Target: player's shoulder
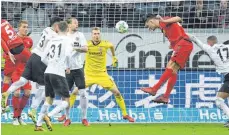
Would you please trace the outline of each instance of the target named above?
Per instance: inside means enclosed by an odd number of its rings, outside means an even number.
[[[88,46],[94,45],[93,44],[92,40],[87,40],[87,42]]]
[[[53,35],[57,35],[57,33],[50,27],[46,27],[43,31],[42,33],[50,36]]]
[[[84,34],[82,32],[78,31],[78,33],[80,36],[84,36]]]
[[[107,44],[105,45],[110,44],[111,44],[111,42],[107,40],[101,40],[102,45],[103,44]]]

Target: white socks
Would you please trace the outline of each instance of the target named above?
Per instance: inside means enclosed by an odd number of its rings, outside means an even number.
[[[32,101],[31,108],[37,110],[37,109],[43,100],[45,100],[45,86],[39,86],[39,87],[36,93],[35,94],[35,95],[32,99]]]
[[[67,101],[62,101],[60,104],[55,107],[52,111],[48,113],[48,116],[51,117],[56,114],[67,108],[69,105]]]
[[[87,114],[88,102],[87,94],[85,89],[81,89],[79,90],[80,96],[80,101],[81,113],[81,117],[82,119],[86,119],[87,118]]]
[[[217,107],[223,110],[223,111],[227,116],[229,119],[229,109],[225,102],[224,103],[224,99],[219,97],[218,96],[215,102]]]
[[[9,94],[13,93],[15,91],[19,88],[25,85],[25,84],[29,81],[23,77],[20,77],[20,79],[12,84],[7,91]]]
[[[46,102],[45,102],[41,108],[41,109],[40,113],[38,117],[37,124],[35,125],[39,126],[42,126],[42,123],[44,115],[47,114],[48,110],[51,105]]]

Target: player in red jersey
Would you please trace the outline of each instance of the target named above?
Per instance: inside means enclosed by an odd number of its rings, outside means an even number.
[[[160,96],[156,99],[155,98],[154,102],[167,104],[169,100],[168,101],[171,92],[173,88],[176,83],[177,77],[177,73],[179,69],[183,69],[193,49],[193,45],[191,41],[190,42],[189,37],[185,32],[183,28],[180,24],[181,18],[177,16],[178,17],[166,17],[162,18],[162,17],[158,15],[156,16],[152,15],[147,18],[145,25],[149,30],[153,30],[153,31],[158,28],[161,29],[162,33],[167,37],[170,43],[170,48],[173,49],[173,55],[172,55],[170,60],[168,63],[165,71],[158,82],[152,87],[145,88],[141,88],[141,90],[154,96],[163,83],[165,83],[168,79],[168,83],[166,91],[164,95]]]
[[[14,94],[12,98],[12,102],[14,113],[13,118],[13,125],[17,125],[21,124],[22,125],[26,125],[26,124],[21,118],[21,114],[30,96],[31,86],[30,82],[28,82],[21,88],[24,90],[24,94],[20,99],[20,89],[14,92]],[[24,45],[26,49],[30,49],[32,47],[33,43],[33,42],[31,38],[27,36],[28,30],[28,22],[23,20],[19,22],[18,29],[18,33],[17,33],[20,38],[22,38],[23,42],[23,46]],[[25,67],[27,60],[25,59],[23,59],[23,55],[21,54],[17,54],[19,55],[15,55],[16,60],[15,69],[11,77],[12,81],[15,82],[19,80],[25,68]]]
[[[15,63],[15,59],[13,55],[20,54],[22,54],[23,57],[21,58],[29,60],[28,59],[31,54],[27,49],[24,49],[23,41],[22,40],[17,34],[14,30],[12,26],[9,23],[9,22],[3,19],[1,19],[1,45],[5,53],[8,54],[9,57],[12,62]]]

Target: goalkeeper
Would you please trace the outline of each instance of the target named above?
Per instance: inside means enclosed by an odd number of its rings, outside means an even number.
[[[117,59],[115,56],[115,52],[114,47],[110,42],[105,40],[101,40],[100,29],[96,27],[92,29],[92,40],[88,40],[88,52],[86,53],[85,64],[84,73],[85,71],[85,79],[86,87],[89,87],[93,85],[93,84],[97,84],[101,86],[105,89],[110,90],[115,96],[116,101],[122,111],[123,119],[127,120],[130,122],[134,122],[134,119],[130,117],[127,113],[125,103],[123,98],[115,83],[110,77],[107,72],[106,65],[107,58],[106,60],[106,58],[107,50],[110,49],[113,57],[112,62],[113,67],[117,66]]]

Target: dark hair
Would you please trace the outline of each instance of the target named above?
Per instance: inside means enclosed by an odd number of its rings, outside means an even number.
[[[210,36],[206,39],[209,40],[217,40],[217,37],[213,35],[211,36]]]
[[[66,21],[60,21],[58,24],[58,25],[60,32],[66,32],[68,27],[68,25]]]
[[[50,27],[54,26],[52,25],[59,22],[63,20],[59,17],[57,16],[53,17],[50,19]]]
[[[225,45],[229,45],[229,40],[226,41],[222,43]]]
[[[73,19],[77,19],[75,17],[71,17],[69,18],[65,21],[69,24],[71,24]]]
[[[153,19],[157,19],[156,16],[158,15],[152,14],[147,14],[145,21],[146,24],[149,20]]]

